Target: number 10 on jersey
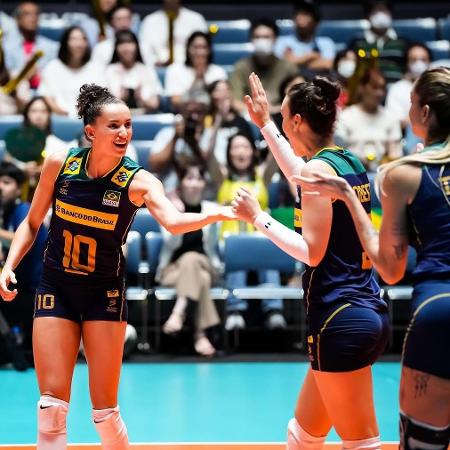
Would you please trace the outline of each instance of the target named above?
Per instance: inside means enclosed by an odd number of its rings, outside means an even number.
[[[65,241],[64,248],[63,266],[67,272],[86,273],[94,272],[95,268],[95,260],[97,244],[96,240],[90,237],[79,235],[73,235],[69,230],[63,230],[63,236]],[[87,258],[84,254],[81,263],[80,259],[80,255],[83,248],[83,253],[87,252]]]

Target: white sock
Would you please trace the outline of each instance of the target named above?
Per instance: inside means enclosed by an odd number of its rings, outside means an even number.
[[[37,404],[38,430],[37,450],[63,450],[67,448],[67,439],[66,418],[68,411],[69,404],[64,401],[48,395],[42,395]]]
[[[97,431],[100,436],[103,450],[125,450],[129,449],[129,445],[126,425],[123,421],[120,415],[119,406],[114,407],[116,408],[110,408],[98,410],[93,409],[92,417]]]
[[[300,425],[294,417],[288,422],[288,433],[286,450],[321,450],[325,442],[326,436],[313,436],[304,430]]]
[[[343,449],[348,450],[346,449],[357,450],[380,450],[381,448],[380,436],[376,436],[374,437],[365,439],[357,440],[343,440]]]

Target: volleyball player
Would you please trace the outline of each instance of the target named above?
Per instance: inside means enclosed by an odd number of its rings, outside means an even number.
[[[450,438],[450,89],[450,69],[441,67],[424,72],[414,85],[411,96],[410,119],[414,133],[424,141],[426,147],[420,152],[397,160],[381,167],[378,179],[383,215],[382,225],[379,234],[374,229],[367,215],[360,206],[354,191],[343,179],[315,173],[313,179],[297,179],[308,192],[341,199],[349,208],[362,243],[368,255],[384,280],[392,285],[403,278],[407,264],[408,244],[417,249],[417,265],[413,272],[413,291],[411,317],[404,341],[400,390],[400,448],[406,450],[424,449],[435,450],[447,449]]]
[[[16,282],[13,271],[29,249],[50,206],[53,210],[48,239],[44,256],[44,272],[35,299],[35,315],[33,333],[33,346],[37,376],[41,396],[38,402],[38,450],[60,450],[66,447],[66,417],[68,411],[72,376],[81,338],[88,364],[90,393],[93,406],[92,419],[101,439],[103,449],[120,450],[128,448],[127,430],[118,410],[117,395],[127,315],[124,287],[124,260],[121,248],[125,240],[136,210],[144,204],[160,224],[173,233],[184,233],[232,216],[230,208],[220,207],[209,215],[202,213],[180,213],[165,196],[161,182],[124,155],[132,136],[131,116],[128,107],[104,88],[92,84],[82,86],[78,97],[77,110],[85,125],[85,134],[92,144],[91,148],[73,148],[66,152],[58,152],[47,157],[28,215],[19,227],[13,239],[6,263],[0,276],[0,293],[5,301],[12,301],[17,293],[17,289],[10,289],[8,285]]]
[[[373,402],[371,366],[385,348],[388,335],[388,320],[386,304],[380,297],[380,289],[374,277],[370,262],[364,252],[349,213],[343,203],[320,197],[298,197],[295,213],[296,232],[287,228],[262,211],[255,197],[248,190],[241,189],[233,204],[235,213],[242,219],[252,223],[282,249],[307,265],[303,278],[304,299],[308,322],[307,346],[311,367],[304,381],[295,410],[295,416],[288,424],[287,449],[292,450],[320,450],[332,425],[343,440],[343,449],[380,449],[380,440]],[[340,176],[361,192],[360,203],[366,214],[370,212],[370,195],[367,176],[361,163],[349,152],[334,145],[332,138],[336,112],[336,104],[340,91],[339,86],[325,78],[316,78],[311,82],[300,83],[290,88],[282,104],[283,129],[292,147],[281,135],[270,119],[268,102],[260,80],[254,73],[250,76],[251,96],[245,97],[250,117],[261,130],[279,165],[288,179],[295,174],[309,176],[313,171]]]

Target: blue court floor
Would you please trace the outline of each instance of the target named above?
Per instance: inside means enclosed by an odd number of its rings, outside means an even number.
[[[119,400],[122,414],[127,424],[131,442],[280,442],[284,440],[287,421],[291,418],[299,388],[307,370],[307,363],[293,362],[263,363],[126,363],[123,367]],[[21,373],[4,368],[0,373],[0,444],[34,443],[36,438],[36,403],[38,392],[34,370]],[[399,363],[381,362],[373,367],[376,408],[383,441],[397,441],[397,402],[400,371]],[[91,408],[88,393],[86,364],[78,364],[75,373],[68,423],[70,443],[99,442],[90,420]],[[333,431],[328,441],[338,441],[337,435]]]

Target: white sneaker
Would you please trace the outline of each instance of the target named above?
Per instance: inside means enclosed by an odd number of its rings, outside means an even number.
[[[270,313],[266,320],[265,323],[266,328],[270,330],[281,330],[286,329],[287,325],[286,321],[283,315],[279,312]]]
[[[231,331],[237,329],[244,329],[246,325],[243,317],[240,313],[234,312],[228,316],[225,324],[225,328],[227,331]]]

